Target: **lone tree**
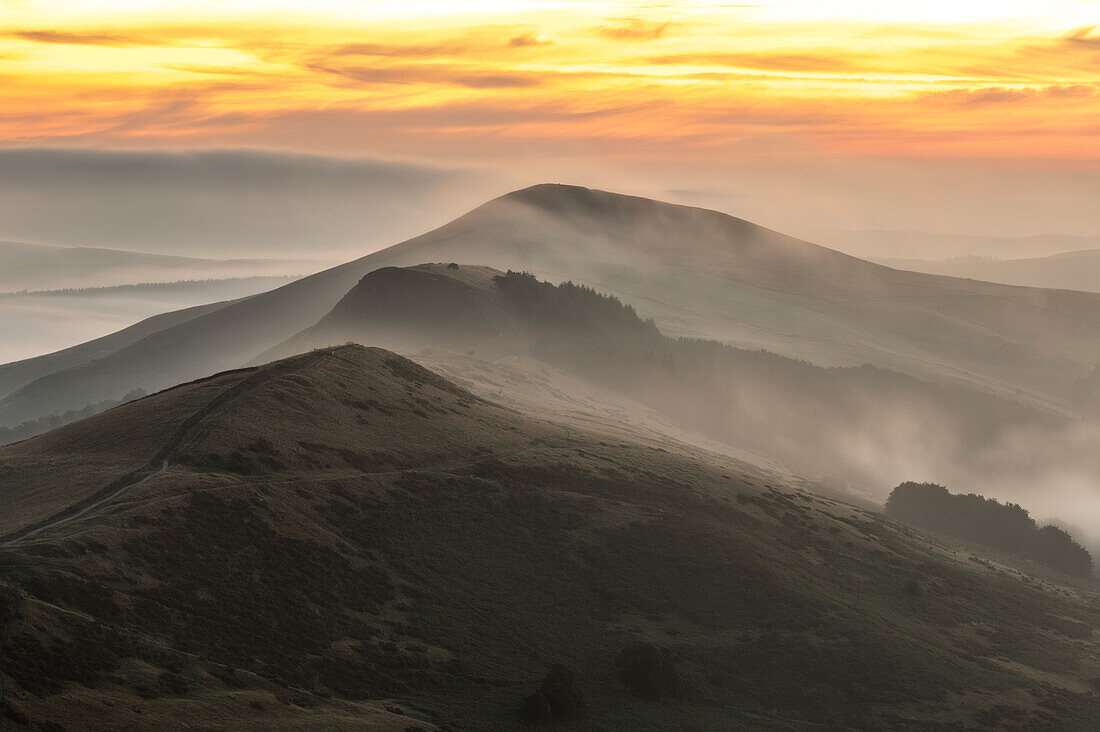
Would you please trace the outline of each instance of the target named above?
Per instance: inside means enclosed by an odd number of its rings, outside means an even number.
[[[454,277],[460,266],[456,263],[452,262],[447,265],[448,270],[449,270]]]

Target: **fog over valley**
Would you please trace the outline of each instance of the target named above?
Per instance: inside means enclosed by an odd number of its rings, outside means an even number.
[[[234,2],[0,1],[0,662],[0,730],[361,730],[365,732],[931,730],[1100,730],[1100,96],[1096,2],[929,3],[709,2]]]

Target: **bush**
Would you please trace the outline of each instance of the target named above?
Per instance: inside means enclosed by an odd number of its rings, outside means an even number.
[[[529,723],[545,722],[579,717],[584,712],[584,701],[583,694],[577,685],[575,675],[569,668],[557,663],[550,670],[537,691],[524,698],[520,708],[520,717],[522,721]]]
[[[886,515],[927,530],[979,543],[1026,558],[1069,575],[1086,578],[1092,574],[1093,562],[1088,552],[1065,531],[1052,525],[1040,527],[1022,506],[1012,503],[1002,504],[996,500],[973,494],[951,494],[945,487],[933,484],[907,482],[899,485],[892,492],[885,505]]]
[[[660,699],[666,697],[677,697],[681,695],[681,684],[675,667],[675,663],[668,649],[660,649],[650,643],[637,643],[622,650],[615,661],[619,678],[635,696],[650,699]]]

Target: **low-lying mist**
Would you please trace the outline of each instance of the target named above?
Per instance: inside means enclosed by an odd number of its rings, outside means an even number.
[[[288,283],[298,278],[291,276],[259,276],[239,278],[158,282],[108,287],[0,293],[0,363],[12,362],[53,352],[118,331],[153,315],[216,302],[250,296]]]
[[[959,384],[941,384],[870,366],[826,368],[759,350],[736,349],[713,341],[669,338],[616,299],[567,283],[557,287],[517,272],[495,277],[487,287],[471,274],[466,282],[430,268],[390,269],[369,274],[313,332],[308,331],[295,343],[298,349],[350,341],[414,352],[419,348],[444,346],[488,360],[522,352],[635,400],[699,435],[767,456],[822,484],[881,502],[895,485],[909,480],[942,483],[958,493],[976,493],[1025,505],[1036,518],[1069,522],[1090,536],[1079,537],[1085,544],[1100,533],[1100,426],[1085,420]]]

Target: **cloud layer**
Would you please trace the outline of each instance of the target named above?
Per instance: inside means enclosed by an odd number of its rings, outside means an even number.
[[[256,151],[222,150],[187,152],[23,148],[0,150],[0,239],[92,246],[217,257],[266,257],[315,259],[363,254],[439,224],[485,197],[485,178],[468,171],[381,161]]]
[[[875,226],[910,228],[905,212],[947,209],[934,228],[974,232],[983,225],[966,211],[996,211],[983,224],[994,234],[1022,227],[1066,234],[1095,234],[1098,219],[1078,202],[1092,196],[1100,167],[1100,37],[1086,3],[1053,9],[1038,0],[980,8],[954,3],[842,5],[796,0],[741,5],[707,0],[631,5],[609,0],[528,0],[448,10],[435,3],[312,3],[290,0],[273,13],[264,2],[240,0],[234,20],[200,9],[181,14],[174,0],[149,0],[149,12],[133,16],[87,0],[72,0],[73,12],[60,13],[49,3],[21,2],[0,19],[0,145],[132,149],[262,148],[370,158],[430,161],[434,166],[491,168],[517,186],[556,179],[654,194],[664,189],[724,189],[735,204],[779,190],[779,198],[732,213],[795,230],[812,215],[819,226],[847,226],[863,217]],[[1007,167],[1024,187],[993,200]],[[891,174],[867,186],[859,179],[876,164]],[[928,171],[948,168],[967,170],[964,180]],[[324,219],[310,225],[332,235]]]

